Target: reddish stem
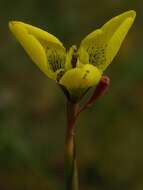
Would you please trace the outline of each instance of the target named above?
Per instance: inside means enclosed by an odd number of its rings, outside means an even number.
[[[78,117],[80,113],[84,111],[86,109],[90,107],[97,99],[98,98],[103,95],[104,95],[108,88],[110,83],[110,80],[108,76],[102,76],[102,77],[94,92],[93,93],[93,94],[87,101],[79,110],[77,114],[77,118]]]

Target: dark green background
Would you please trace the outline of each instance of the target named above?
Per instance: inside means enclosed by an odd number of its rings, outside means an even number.
[[[133,9],[137,11],[137,18],[135,23],[128,35],[119,53],[105,73],[110,76],[111,82],[110,88],[107,95],[103,97],[90,109],[81,115],[78,124],[77,138],[78,148],[78,157],[80,180],[80,185],[82,190],[143,190],[143,75],[143,1],[139,0],[79,0],[43,0],[1,0],[0,3],[0,190],[63,190],[64,184],[63,172],[65,124],[65,100],[63,95],[57,85],[52,81],[45,77],[32,62],[8,30],[8,20],[20,20],[42,28],[57,36],[68,47],[74,44],[79,44],[83,37],[103,24],[111,18],[127,10]]]

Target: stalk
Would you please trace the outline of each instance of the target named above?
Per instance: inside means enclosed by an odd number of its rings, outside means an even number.
[[[77,114],[79,106],[78,103],[74,103],[69,101],[67,103],[67,129],[66,134],[65,151],[65,168],[66,186],[66,190],[78,190],[78,173],[77,169],[76,152],[76,145],[75,141],[76,131],[76,126]]]
[[[90,98],[81,106],[77,103],[72,102],[69,98],[68,96],[67,97],[68,101],[67,102],[67,130],[66,134],[65,151],[65,168],[66,186],[66,190],[79,190],[78,179],[77,163],[76,158],[76,145],[75,141],[76,135],[76,123],[77,119],[81,112],[82,112],[92,105],[97,99],[103,95],[104,95],[108,88],[110,83],[110,79],[106,76],[102,76],[102,77],[98,85],[97,85]],[[65,93],[67,96],[66,92],[67,91],[64,91]]]

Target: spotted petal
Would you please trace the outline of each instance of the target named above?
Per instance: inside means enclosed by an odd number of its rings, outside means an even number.
[[[86,37],[85,37],[81,43],[79,50],[79,56],[81,61],[84,62],[85,58],[83,58],[85,55],[86,52],[86,60],[88,60],[88,63],[92,64],[96,66],[101,70],[104,71],[111,62],[116,55],[125,37],[133,23],[136,15],[135,11],[128,11],[126,12],[113,18],[105,24],[99,29],[91,33]]]
[[[94,66],[89,64],[86,64],[82,67],[78,68],[74,68],[67,71],[63,76],[59,82],[60,84],[66,88],[73,99],[77,100],[78,98],[80,99],[83,94],[91,87],[97,85],[101,77],[102,73]]]
[[[16,21],[13,21],[9,23],[9,27],[12,32],[20,43],[31,58],[42,71],[49,77],[55,80],[56,80],[58,70],[64,69],[65,59],[66,54],[65,49],[62,44],[56,37],[49,33],[36,27],[30,25],[25,23]]]

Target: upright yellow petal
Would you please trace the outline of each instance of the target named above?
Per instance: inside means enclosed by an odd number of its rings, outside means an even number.
[[[31,58],[42,71],[50,78],[56,80],[56,74],[57,70],[63,68],[65,63],[65,49],[60,41],[54,36],[45,31],[38,28],[25,23],[16,21],[13,21],[9,23],[9,27],[12,32],[20,43]]]
[[[56,37],[53,35],[49,33],[48,32],[41,29],[37,27],[33,26],[29,24],[24,23],[19,21],[15,22],[18,24],[19,24],[25,28],[28,32],[30,34],[34,36],[42,43],[43,43],[43,47],[45,43],[45,45],[46,47],[48,42],[49,42],[60,45],[61,46],[63,46],[62,42]]]
[[[106,51],[106,57],[107,61],[105,65],[102,67],[101,65],[102,70],[106,69],[107,66],[109,66],[107,65],[111,63],[118,51],[123,41],[126,36],[126,35],[128,32],[134,20],[134,19],[130,17],[128,18],[122,23],[118,29],[111,38],[108,43],[108,45]]]
[[[119,50],[122,43],[126,36],[134,21],[136,16],[136,12],[132,10],[130,11],[128,11],[120,15],[115,17],[109,21],[101,28],[104,34],[104,40],[108,42],[106,48],[105,55],[106,53],[106,64],[100,67],[103,70],[107,69],[106,68],[112,61],[116,55],[118,51]]]
[[[111,19],[101,27],[101,29],[104,33],[105,31],[105,34],[106,38],[110,38],[109,39],[113,36],[114,32],[116,32],[118,28],[119,26],[120,28],[120,24],[121,26],[123,22],[128,18],[132,18],[134,20],[136,16],[136,12],[133,10],[129,10],[131,11],[127,11]]]
[[[87,62],[96,66],[101,70],[104,71],[106,68],[111,62],[116,55],[125,37],[133,23],[136,15],[135,11],[128,11],[126,12],[113,18],[105,24],[99,29],[98,29],[91,33],[86,37],[82,40],[79,50],[79,56],[82,62],[82,57],[80,49],[83,49],[88,53],[89,57],[89,62]]]

